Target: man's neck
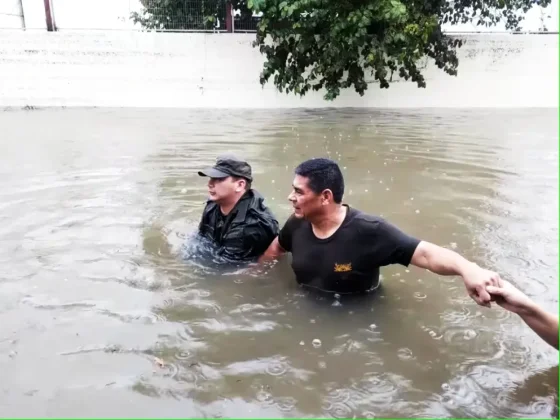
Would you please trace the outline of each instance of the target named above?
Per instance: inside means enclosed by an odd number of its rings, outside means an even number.
[[[222,203],[219,204],[220,210],[223,215],[226,216],[231,212],[239,201],[243,196],[244,195],[239,195],[231,201],[226,202]]]
[[[329,238],[343,223],[347,213],[347,207],[342,205],[338,205],[329,212],[316,220],[311,220],[312,228],[315,235],[321,239]]]

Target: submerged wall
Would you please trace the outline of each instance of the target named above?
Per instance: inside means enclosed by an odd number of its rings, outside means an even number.
[[[277,92],[272,83],[262,88],[258,81],[263,59],[258,50],[250,46],[255,34],[146,33],[127,31],[63,31],[59,32],[4,30],[0,32],[0,106],[103,106],[126,107],[218,107],[268,108],[341,106],[362,107],[558,107],[558,35],[463,34],[467,42],[460,51],[459,76],[452,77],[433,67],[426,68],[427,89],[418,89],[414,83],[393,83],[389,89],[380,90],[377,84],[371,84],[363,98],[353,91],[346,91],[334,102],[324,102],[321,94],[311,93],[302,99]]]

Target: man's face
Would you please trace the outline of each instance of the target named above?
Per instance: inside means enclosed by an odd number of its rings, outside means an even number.
[[[292,203],[294,211],[294,216],[298,218],[307,218],[315,216],[323,211],[323,196],[314,192],[308,187],[308,179],[299,175],[296,175],[292,185],[293,189],[287,199]]]
[[[243,181],[239,180],[235,180],[231,176],[224,178],[209,178],[208,184],[208,188],[209,194],[211,200],[218,203],[223,202],[231,201],[236,197],[237,193],[243,190]]]

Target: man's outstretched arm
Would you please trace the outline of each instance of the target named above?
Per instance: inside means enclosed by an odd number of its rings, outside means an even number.
[[[411,259],[411,264],[428,270],[439,275],[457,275],[462,277],[469,295],[480,305],[490,307],[490,303],[492,299],[486,288],[488,286],[495,286],[499,287],[503,284],[500,276],[496,273],[482,268],[453,251],[422,240],[417,247]]]

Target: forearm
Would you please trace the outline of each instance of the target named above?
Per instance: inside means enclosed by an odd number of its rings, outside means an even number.
[[[258,263],[261,263],[274,260],[280,257],[285,251],[280,245],[277,236],[272,242],[267,249],[258,259]]]
[[[529,327],[546,342],[558,350],[559,335],[558,334],[558,316],[546,311],[537,305],[536,304],[531,306],[528,310],[519,313],[520,316]]]
[[[459,275],[464,277],[469,270],[477,266],[454,251],[426,242],[421,242],[413,257],[412,263],[422,268],[427,269],[432,272],[441,275]]]
[[[275,254],[276,253],[271,252],[270,249],[267,249],[262,255],[258,257],[258,262],[259,264],[262,263],[269,261],[271,261],[277,258]]]

